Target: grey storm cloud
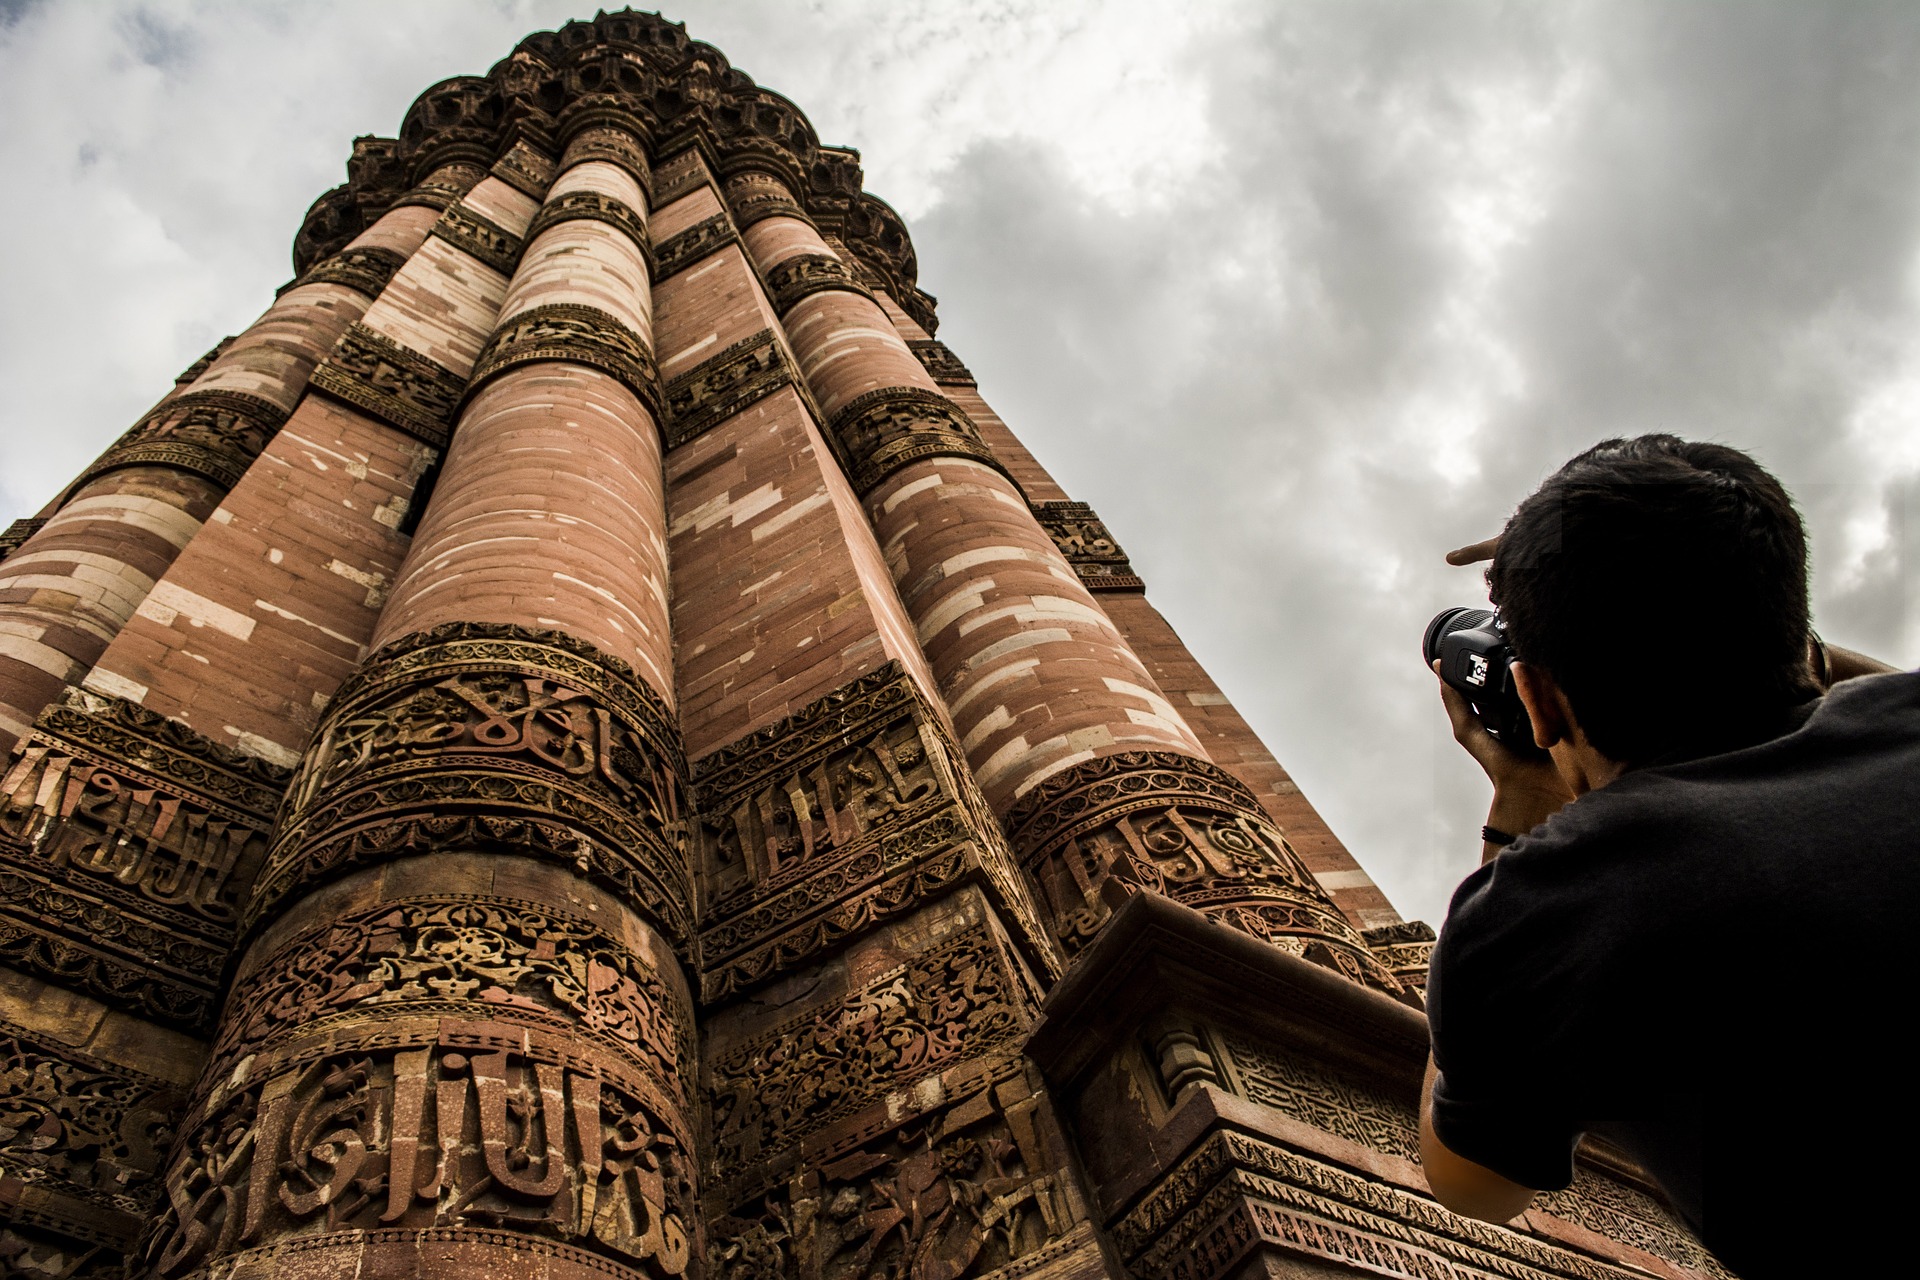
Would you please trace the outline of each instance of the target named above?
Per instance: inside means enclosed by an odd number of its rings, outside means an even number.
[[[806,110],[825,140],[861,148],[869,186],[908,216],[946,339],[981,378],[982,390],[1075,497],[1094,504],[1144,573],[1151,596],[1403,913],[1436,920],[1473,857],[1488,790],[1450,741],[1416,646],[1436,609],[1483,598],[1477,576],[1439,563],[1444,549],[1486,535],[1546,472],[1599,437],[1657,429],[1722,440],[1754,451],[1798,495],[1815,539],[1817,621],[1828,638],[1909,665],[1920,659],[1920,618],[1912,593],[1920,451],[1920,10],[1904,3],[1219,3],[764,3],[691,3],[667,14]],[[0,3],[0,169],[10,176],[0,260],[0,516],[30,513],[164,390],[177,370],[266,305],[305,204],[340,179],[352,136],[394,130],[413,95],[445,75],[483,71],[525,33],[586,14],[559,4]],[[1658,661],[1658,619],[1628,619],[1621,631],[1633,661]]]

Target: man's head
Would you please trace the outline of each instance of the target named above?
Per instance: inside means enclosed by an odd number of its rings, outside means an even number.
[[[1653,435],[1604,441],[1568,462],[1518,507],[1503,531],[1487,581],[1508,627],[1517,659],[1551,676],[1593,749],[1624,764],[1644,764],[1744,745],[1774,731],[1785,709],[1817,693],[1808,669],[1807,549],[1803,526],[1784,488],[1749,456],[1729,447]]]

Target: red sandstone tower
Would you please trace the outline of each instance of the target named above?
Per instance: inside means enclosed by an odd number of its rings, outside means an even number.
[[[1426,926],[1401,922],[1155,611],[1110,534],[1029,456],[941,342],[904,226],[796,109],[660,18],[625,11],[528,38],[491,72],[428,89],[393,138],[359,138],[343,185],[317,201],[295,241],[296,278],[255,323],[211,352],[75,483],[0,543],[0,734],[12,751],[0,789],[0,1271],[30,1277],[657,1277],[944,1280],[984,1276],[1680,1277],[1714,1272],[1624,1161],[1592,1149],[1579,1183],[1505,1230],[1453,1218],[1430,1201],[1414,1160]]]

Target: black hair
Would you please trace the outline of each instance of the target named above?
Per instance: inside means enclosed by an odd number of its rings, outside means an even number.
[[[1506,526],[1486,578],[1518,659],[1546,670],[1560,686],[1591,746],[1614,760],[1635,766],[1702,755],[1754,743],[1779,731],[1787,709],[1817,694],[1808,663],[1807,545],[1802,521],[1781,484],[1749,455],[1729,447],[1660,434],[1604,441],[1569,461],[1518,507]]]

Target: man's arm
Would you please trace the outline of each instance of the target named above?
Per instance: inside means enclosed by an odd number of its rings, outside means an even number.
[[[1527,1210],[1537,1191],[1513,1181],[1448,1149],[1433,1128],[1433,1089],[1438,1070],[1430,1056],[1424,1078],[1420,1108],[1420,1141],[1422,1166],[1432,1192],[1442,1205],[1457,1214],[1497,1224],[1507,1222]]]

